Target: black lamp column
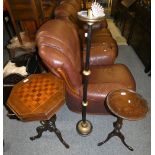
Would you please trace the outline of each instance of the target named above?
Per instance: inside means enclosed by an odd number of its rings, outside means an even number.
[[[89,69],[89,65],[90,51],[91,43],[91,39],[92,25],[88,25],[88,34],[87,39],[86,54],[86,59],[85,63],[86,62],[83,72],[84,78],[83,93],[83,102],[82,106],[83,104],[82,109],[83,107],[82,113],[82,117],[83,121],[86,121],[86,113],[87,99],[87,95],[88,81],[88,77],[90,74],[91,73]]]
[[[94,23],[88,23],[88,34],[87,38],[86,55],[86,59],[83,72],[84,81],[83,86],[83,94],[82,111],[82,120],[81,120],[78,122],[76,127],[79,134],[85,136],[89,134],[90,132],[91,134],[92,129],[92,125],[90,121],[86,120],[86,109],[88,104],[87,97],[88,80],[90,73],[91,73],[89,68],[90,64],[89,62],[90,54],[91,40],[92,28],[92,24]]]

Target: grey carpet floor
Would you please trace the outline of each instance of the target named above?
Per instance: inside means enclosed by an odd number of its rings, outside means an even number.
[[[3,117],[4,130],[3,137],[5,142],[4,155],[104,155],[151,155],[151,141],[150,143],[151,135],[150,129],[151,123],[150,112],[145,119],[137,121],[129,121],[125,120],[122,130],[122,133],[124,133],[126,142],[135,149],[133,152],[129,151],[121,142],[117,137],[114,137],[105,144],[99,147],[97,143],[105,139],[107,135],[113,128],[113,123],[117,118],[110,116],[87,115],[87,119],[91,121],[93,125],[93,131],[90,135],[86,137],[82,137],[77,134],[76,129],[76,123],[81,119],[81,115],[69,111],[66,105],[64,105],[57,114],[57,119],[56,126],[61,130],[63,137],[70,146],[67,150],[59,141],[54,133],[45,132],[41,138],[34,141],[30,141],[29,137],[36,134],[35,128],[39,125],[39,122],[23,122],[11,119],[6,116],[7,112],[4,106],[4,119]],[[127,65],[131,71],[136,81],[137,85],[137,92],[141,94],[148,102],[150,108],[151,104],[151,78],[144,73],[144,67],[143,65],[133,50],[130,46],[119,46],[119,55],[117,59],[117,63],[122,63]]]

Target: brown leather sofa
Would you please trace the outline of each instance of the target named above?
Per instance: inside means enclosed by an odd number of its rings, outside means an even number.
[[[118,54],[118,48],[116,42],[112,37],[112,36],[110,32],[106,27],[107,27],[107,23],[105,19],[101,24],[99,23],[95,24],[93,28],[92,37],[91,52],[91,65],[105,65],[114,64],[114,62]],[[69,0],[65,1],[62,1],[59,6],[57,6],[54,12],[56,20],[57,19],[63,19],[69,21],[75,26],[80,38],[81,42],[81,47],[83,47],[83,50],[85,54],[86,48],[85,50],[86,42],[85,34],[87,27],[85,30],[86,25],[78,20],[77,16],[77,12],[80,11],[80,5],[79,0]]]
[[[83,93],[82,72],[80,53],[80,45],[79,38],[77,32],[75,28],[72,24],[65,20],[55,19],[56,20],[51,20],[46,23],[42,25],[37,34],[36,39],[40,56],[45,65],[48,67],[49,71],[56,75],[58,77],[64,80],[66,88],[66,103],[68,107],[71,111],[77,112],[81,112],[81,105]],[[115,65],[99,66],[92,66],[90,70],[91,70],[91,75],[89,76],[88,93],[88,103],[87,112],[93,114],[107,114],[108,112],[105,105],[105,100],[108,93],[113,90],[118,89],[123,89],[121,88],[135,90],[136,88],[135,82],[133,77],[130,71],[125,65],[121,64],[113,64]]]

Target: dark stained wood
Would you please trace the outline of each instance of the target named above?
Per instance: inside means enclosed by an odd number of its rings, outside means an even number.
[[[56,115],[53,115],[49,120],[41,121],[40,120],[41,126],[39,126],[36,128],[37,134],[38,135],[30,137],[30,140],[34,140],[41,137],[43,132],[48,130],[50,132],[54,132],[59,139],[66,148],[69,148],[69,146],[63,139],[61,133],[58,128],[57,128],[55,124],[56,120]]]
[[[128,6],[120,0],[113,0],[114,2],[112,8],[112,16],[114,17],[114,21],[121,31],[123,36],[127,39],[128,44],[132,46],[144,65],[145,67],[145,72],[147,69],[147,72],[151,70],[151,1],[149,0],[138,0],[133,3],[130,7],[126,7]],[[131,1],[127,0],[123,0],[130,3]]]
[[[12,59],[15,57],[15,53],[21,50],[25,52],[34,52],[36,47],[32,45],[35,45],[35,36],[38,29],[43,23],[53,17],[53,14],[56,3],[55,1],[47,0],[5,0],[5,7],[8,11],[11,19],[14,30],[15,30],[16,36],[11,39],[15,40],[12,42],[7,46],[9,50],[10,59]],[[25,36],[24,38],[22,34],[21,36],[21,32],[25,34],[26,38],[29,38],[30,41],[25,41]],[[17,39],[17,40],[15,39],[16,37]]]
[[[146,68],[148,68],[150,65],[150,69],[148,70],[151,70],[151,8],[147,6],[138,4],[135,6],[136,14],[133,27],[131,33],[131,35],[128,42],[134,49],[136,53],[139,57]]]
[[[108,140],[115,136],[116,136],[121,139],[122,143],[131,151],[135,150],[130,146],[126,144],[128,143],[125,142],[125,138],[123,134],[122,134],[120,130],[121,130],[123,123],[123,119],[119,117],[117,117],[117,121],[113,123],[114,129],[113,131],[108,134],[107,138],[103,141],[98,143],[98,146],[100,146],[107,142]]]
[[[40,1],[36,0],[6,0],[6,6],[11,18],[15,31],[21,44],[22,44],[22,39],[19,33],[20,33],[20,26],[19,28],[18,23],[22,22],[23,21],[34,21],[36,26],[36,28],[38,28],[40,24],[40,19],[44,17],[42,17],[43,15],[42,8],[40,7],[41,5],[37,3],[40,3]]]

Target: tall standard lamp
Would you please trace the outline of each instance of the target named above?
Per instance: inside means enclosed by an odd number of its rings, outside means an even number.
[[[82,110],[82,120],[78,121],[78,122],[76,126],[77,132],[81,135],[85,136],[91,133],[93,127],[90,121],[86,120],[86,111],[88,103],[87,98],[88,79],[88,78],[91,73],[89,66],[90,52],[91,42],[92,26],[94,23],[102,21],[104,18],[104,16],[94,17],[92,15],[92,10],[87,10],[89,11],[84,11],[78,12],[78,16],[79,20],[80,20],[87,23],[88,27],[87,45],[86,48],[86,59],[83,71],[84,80],[83,89],[83,93]]]

